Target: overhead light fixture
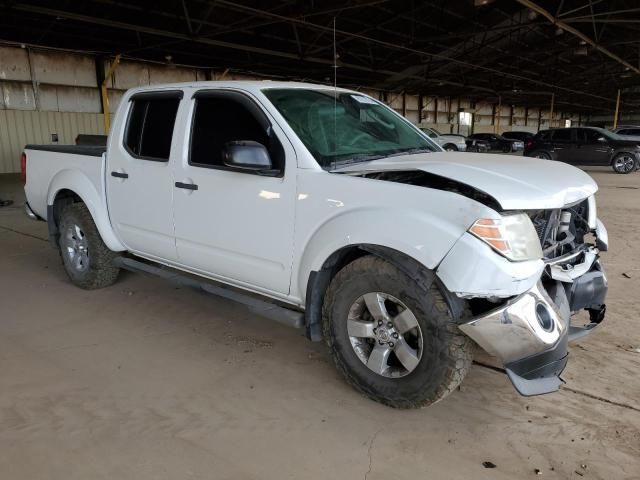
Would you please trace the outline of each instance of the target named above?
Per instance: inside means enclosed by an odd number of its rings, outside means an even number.
[[[558,36],[559,36],[564,34],[564,30],[562,28],[558,27],[557,27],[555,31],[555,35]]]
[[[535,20],[538,16],[538,13],[532,10],[529,10],[528,15],[527,13],[527,18],[531,21]]]
[[[477,7],[481,7],[489,4],[494,2],[496,0],[474,0],[474,6]]]

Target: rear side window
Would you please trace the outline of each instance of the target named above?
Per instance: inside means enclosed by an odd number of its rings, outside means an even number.
[[[552,137],[554,141],[568,142],[571,141],[571,129],[560,129],[556,130],[553,130],[553,135]]]
[[[125,145],[130,154],[138,158],[161,161],[167,161],[170,155],[171,143],[177,112],[181,96],[177,94],[153,96],[143,95],[133,98],[125,138]]]

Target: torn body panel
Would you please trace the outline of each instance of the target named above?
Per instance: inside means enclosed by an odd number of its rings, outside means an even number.
[[[437,274],[440,279],[450,291],[463,298],[506,298],[518,295],[532,288],[538,281],[545,267],[544,263],[541,259],[521,262],[513,262],[493,252],[489,246],[470,234],[466,232],[448,253],[437,269]]]

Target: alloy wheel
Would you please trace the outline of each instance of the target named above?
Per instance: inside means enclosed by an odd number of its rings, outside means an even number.
[[[614,161],[614,167],[618,172],[628,173],[632,171],[635,167],[635,159],[631,155],[627,155],[623,154],[618,156]]]
[[[67,257],[69,265],[75,270],[79,272],[86,271],[89,267],[89,251],[87,238],[81,228],[76,224],[72,224],[65,230],[63,238],[63,252]]]
[[[424,342],[422,332],[418,322],[412,311],[398,299],[388,294],[381,292],[372,292],[359,297],[352,305],[349,311],[347,322],[348,333],[351,345],[358,358],[372,371],[384,377],[391,378],[403,377],[411,373],[417,366],[422,358]]]

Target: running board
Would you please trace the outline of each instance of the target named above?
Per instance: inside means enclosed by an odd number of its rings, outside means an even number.
[[[294,328],[302,328],[304,324],[304,312],[296,311],[233,289],[206,279],[202,279],[170,268],[149,263],[126,257],[118,257],[114,263],[119,267],[134,272],[141,272],[154,275],[182,286],[188,287],[243,304],[251,311],[262,316]]]

